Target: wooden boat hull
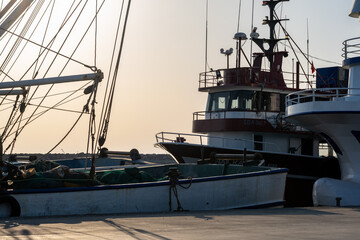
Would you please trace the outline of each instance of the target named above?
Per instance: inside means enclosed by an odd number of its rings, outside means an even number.
[[[170,182],[165,181],[141,183],[106,185],[87,187],[40,189],[10,190],[0,197],[13,199],[16,204],[7,201],[0,203],[0,214],[4,217],[8,215],[29,216],[46,216],[69,215],[100,214],[157,212],[166,212],[170,210],[169,202]],[[227,209],[279,205],[283,204],[284,193],[287,169],[272,169],[268,170],[220,176],[195,178],[191,180],[179,180],[179,184],[186,186],[192,184],[188,189],[184,189],[177,185],[178,198],[184,210],[198,211],[205,210],[222,210]],[[171,192],[171,210],[178,210],[178,205],[175,196]]]

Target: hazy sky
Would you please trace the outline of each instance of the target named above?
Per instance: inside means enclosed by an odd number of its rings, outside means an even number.
[[[197,92],[199,73],[204,71],[205,15],[206,0],[184,0],[180,1],[160,0],[135,0],[133,3],[122,70],[122,76],[117,97],[118,106],[116,110],[117,124],[113,123],[114,148],[121,148],[136,147],[142,152],[164,152],[152,146],[155,141],[154,134],[161,131],[191,133],[192,127],[192,113],[198,111],[204,111],[206,102],[206,93]],[[360,24],[358,20],[347,16],[354,1],[350,0],[292,0],[283,4],[282,14],[291,20],[286,23],[289,32],[296,40],[299,45],[306,49],[306,23],[308,18],[309,25],[310,47],[310,55],[340,63],[342,62],[341,54],[342,42],[349,38],[359,36],[360,30]],[[226,68],[226,58],[220,54],[219,48],[235,48],[233,36],[237,28],[238,6],[239,0],[209,0],[209,14],[208,27],[209,31],[208,54],[209,67],[215,68]],[[261,36],[268,36],[268,29],[260,23],[268,13],[268,8],[261,6],[262,1],[255,0],[255,7],[254,26],[258,27]],[[240,31],[245,32],[249,35],[251,27],[251,0],[242,0]],[[315,67],[328,66],[329,64],[314,60]],[[234,65],[234,59],[230,62]]]
[[[206,93],[198,93],[198,86],[199,73],[204,71],[205,34],[205,20],[206,0],[133,0],[128,25],[124,47],[110,128],[106,145],[109,149],[125,151],[136,148],[142,153],[164,153],[164,150],[154,148],[155,134],[162,131],[173,132],[191,133],[192,127],[192,112],[205,110],[206,98]],[[306,51],[307,21],[309,26],[310,48],[310,55],[342,64],[341,52],[342,42],[346,39],[359,36],[360,25],[359,20],[347,16],[354,1],[350,0],[291,0],[278,6],[278,14],[291,19],[286,24],[287,30],[302,48]],[[226,68],[226,58],[220,54],[220,48],[235,48],[233,37],[237,29],[237,24],[239,0],[209,0],[208,37],[208,61],[210,68]],[[49,144],[48,131],[42,129],[41,134],[32,135],[34,140],[29,143],[29,138],[16,145],[16,152],[45,152],[54,144]],[[54,152],[80,152],[85,151],[86,142],[79,136],[77,131]],[[262,1],[255,0],[254,26],[258,27],[259,37],[268,37],[268,28],[261,24],[262,20],[268,13],[268,8],[261,6]],[[251,0],[242,0],[240,31],[249,35],[251,28]],[[51,118],[49,127],[58,131],[67,131],[68,127],[63,129],[62,120]],[[315,67],[334,65],[313,59]],[[250,41],[245,44],[245,51],[249,51]],[[229,64],[234,65],[234,57]]]

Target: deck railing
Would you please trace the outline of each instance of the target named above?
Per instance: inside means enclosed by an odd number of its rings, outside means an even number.
[[[193,121],[197,121],[217,119],[247,119],[262,120],[266,120],[275,128],[283,130],[298,132],[309,132],[302,127],[295,124],[289,122],[284,120],[285,113],[276,111],[264,111],[260,112],[252,111],[226,111],[201,111],[193,113]],[[250,114],[253,113],[253,115]]]
[[[217,69],[219,70],[215,70],[207,72],[203,72],[199,74],[199,89],[205,88],[209,88],[222,86],[225,84],[224,73],[227,69]],[[316,86],[316,74],[309,74],[308,76],[310,83],[307,80],[304,73],[300,73],[300,79],[299,83],[301,89],[308,89],[312,86]],[[283,75],[286,86],[293,89],[296,87],[296,82],[295,78],[296,74],[292,72],[283,71]],[[261,71],[268,72],[269,72],[268,68]],[[240,85],[242,84],[238,84],[236,85]]]
[[[360,37],[355,37],[357,38],[353,38],[345,40],[343,43],[344,46],[342,50],[343,52],[342,56],[343,56],[345,60],[351,57],[356,57],[360,56]]]
[[[282,113],[278,111],[265,111],[245,110],[219,110],[217,111],[202,111],[194,112],[193,115],[193,121],[201,120],[216,119],[221,119],[234,118],[233,115],[236,114],[237,118],[241,119],[242,118],[249,118],[266,120],[273,117],[278,115]],[[257,117],[252,117],[251,113]]]
[[[360,94],[352,94],[350,90],[357,90],[354,92],[359,92],[360,90],[360,89],[337,88],[319,88],[317,89],[310,89],[292,93],[287,95],[286,98],[286,107],[294,105],[301,103],[311,102],[324,101],[344,101],[344,97],[353,96],[357,96],[359,98]]]
[[[222,147],[239,149],[243,149],[245,148],[250,149],[254,149],[255,144],[263,145],[263,151],[281,152],[279,146],[274,143],[268,142],[257,141],[245,139],[231,138],[220,137],[210,136],[198,134],[191,134],[168,132],[160,132],[155,135],[157,143],[166,142],[176,143],[183,144],[198,144],[202,146],[211,146],[208,144],[209,140],[216,141],[217,145],[210,145],[216,147]]]

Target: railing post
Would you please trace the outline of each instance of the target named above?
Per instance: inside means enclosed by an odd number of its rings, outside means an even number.
[[[203,145],[202,142],[202,136],[200,134],[200,141],[201,147]]]
[[[344,55],[346,61],[347,58],[347,41],[344,41],[345,45],[344,43]]]
[[[315,102],[315,90],[312,90],[312,102]]]

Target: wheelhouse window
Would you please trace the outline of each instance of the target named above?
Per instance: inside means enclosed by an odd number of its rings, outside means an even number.
[[[281,111],[281,112],[285,111],[285,103],[284,105],[285,98],[284,94],[273,93],[247,90],[237,90],[239,91],[220,92],[214,93],[210,93],[208,98],[207,107],[207,111],[277,111],[275,112]]]
[[[232,91],[230,95],[230,110],[253,110],[254,108],[254,100],[255,92],[253,91]]]
[[[230,93],[228,92],[221,92],[217,93],[211,94],[210,107],[209,105],[211,111],[219,111],[226,110],[228,109],[228,105],[229,97]]]

